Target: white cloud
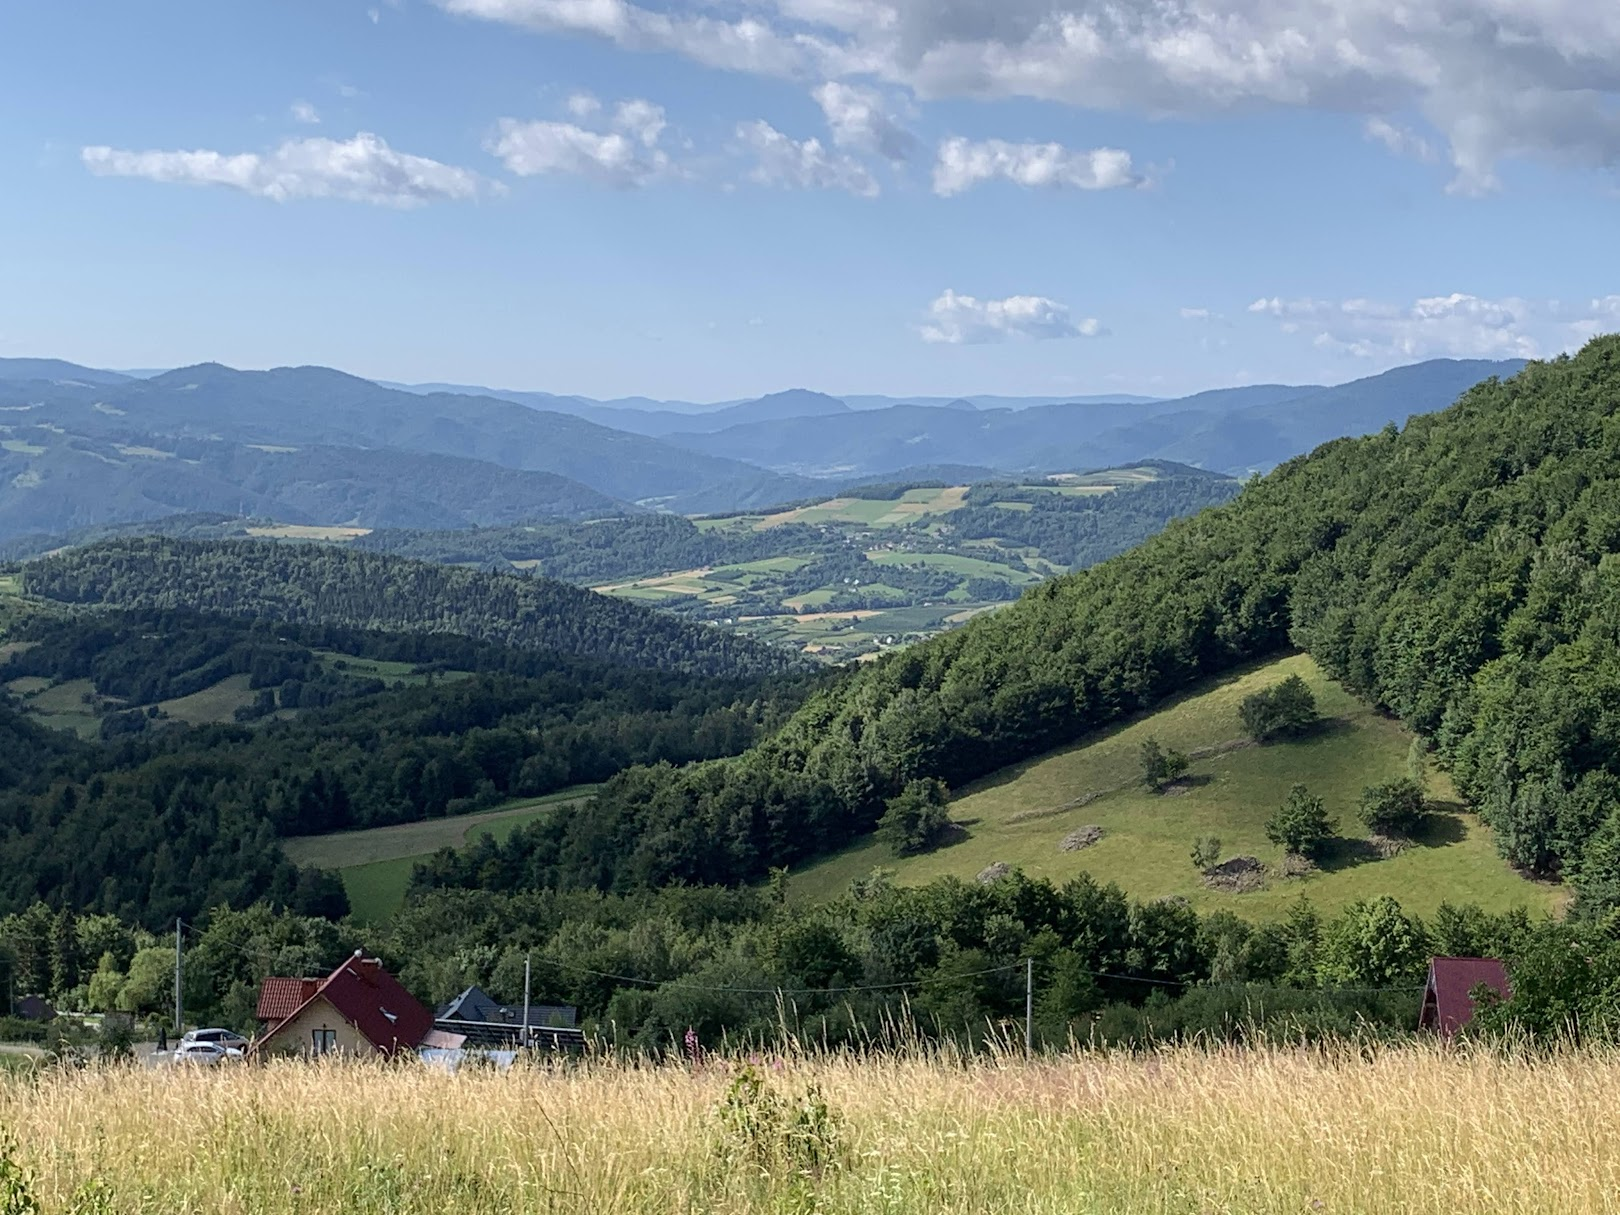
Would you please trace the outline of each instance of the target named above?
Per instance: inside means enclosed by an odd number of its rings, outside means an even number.
[[[670,168],[666,154],[646,148],[641,142],[621,132],[594,132],[572,124],[548,121],[521,122],[507,117],[500,121],[497,137],[489,144],[490,151],[501,159],[508,170],[522,177],[551,174],[576,175],[619,188],[633,188],[646,185]]]
[[[1133,171],[1130,153],[1109,147],[1074,152],[1057,143],[1012,143],[1000,140],[977,142],[952,137],[940,145],[933,173],[933,191],[940,196],[952,196],[992,179],[1003,178],[1025,187],[1068,187],[1086,190],[1103,190],[1143,185],[1145,179]]]
[[[640,141],[646,148],[655,146],[666,126],[665,113],[662,107],[645,100],[632,99],[621,102],[615,109],[613,124],[615,128],[628,134]]]
[[[1365,121],[1363,129],[1367,137],[1382,143],[1394,154],[1426,162],[1439,160],[1439,154],[1429,141],[1408,128],[1394,124],[1381,117],[1372,117]]]
[[[667,11],[657,11],[622,0],[434,0],[442,8],[454,14],[515,25],[542,33],[574,33],[600,37],[632,51],[671,51],[711,67],[787,77],[804,71],[824,43],[807,35],[787,35],[752,15],[729,21],[698,11],[680,11],[679,3]]]
[[[920,330],[923,339],[930,343],[975,344],[1004,341],[1010,338],[1051,339],[1101,336],[1107,332],[1098,320],[1092,317],[1075,322],[1068,307],[1049,298],[1025,295],[983,300],[946,289],[929,307],[929,320]]]
[[[1184,320],[1205,324],[1224,326],[1230,325],[1228,318],[1223,314],[1204,307],[1181,307],[1178,315]]]
[[[748,177],[758,184],[791,188],[843,190],[861,197],[876,197],[880,192],[879,184],[864,165],[850,157],[828,150],[816,137],[796,141],[762,120],[740,124],[736,129],[737,140],[756,162]]]
[[[166,183],[224,186],[277,202],[311,198],[333,198],[399,207],[413,207],[436,201],[472,199],[500,188],[470,170],[395,151],[378,135],[362,132],[346,141],[317,138],[290,139],[268,153],[223,154],[212,150],[178,151],[130,151],[101,146],[84,147],[80,156],[88,169],[99,176],[139,177]]]
[[[896,163],[908,160],[917,147],[917,139],[891,111],[881,93],[871,88],[829,81],[816,88],[812,95],[823,111],[836,146],[881,156]]]
[[[322,120],[316,107],[307,101],[300,100],[294,102],[290,109],[291,114],[294,120],[300,123],[308,125],[318,125]]]
[[[1492,189],[1498,163],[1523,157],[1583,166],[1620,167],[1620,6],[1608,0],[1310,0],[950,0],[752,0],[734,21],[715,17],[712,0],[662,0],[655,9],[624,0],[434,0],[447,11],[542,31],[596,35],[628,49],[677,53],[713,67],[800,78],[843,80],[858,76],[906,86],[925,98],[1025,96],[1095,109],[1161,116],[1204,116],[1220,110],[1309,109],[1383,121],[1374,136],[1410,155],[1430,142],[1425,135],[1394,127],[1392,116],[1416,113],[1446,147],[1459,192]]]
[[[1462,292],[1417,299],[1407,305],[1367,299],[1340,300],[1261,298],[1249,305],[1248,312],[1278,320],[1284,332],[1310,334],[1317,348],[1388,364],[1432,357],[1534,358],[1578,347],[1584,340],[1620,321],[1620,297],[1611,296],[1576,305],[1511,297],[1489,299]]]
[[[618,102],[606,130],[595,130],[567,122],[502,119],[487,148],[519,177],[554,174],[579,176],[618,188],[637,188],[675,172],[669,155],[657,146],[667,125],[663,108],[642,98]],[[565,103],[569,113],[583,120],[600,113],[600,102],[588,93],[575,93]]]

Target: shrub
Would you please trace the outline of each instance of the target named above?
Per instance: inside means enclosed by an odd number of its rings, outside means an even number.
[[[839,1121],[816,1085],[808,1086],[797,1099],[790,1099],[774,1091],[760,1068],[750,1063],[738,1070],[716,1110],[720,1133],[719,1153],[729,1162],[745,1161],[763,1175],[795,1174],[816,1179],[841,1163]]]
[[[1185,774],[1191,764],[1187,756],[1173,749],[1163,749],[1156,737],[1149,737],[1141,747],[1141,763],[1144,783],[1152,790],[1159,791],[1168,783]]]
[[[1194,866],[1199,872],[1204,872],[1211,868],[1220,860],[1221,842],[1217,836],[1202,836],[1195,840],[1190,856]]]
[[[1310,795],[1304,784],[1295,784],[1283,805],[1266,823],[1267,838],[1287,851],[1309,856],[1317,855],[1333,833],[1333,825],[1327,815],[1323,799]]]
[[[1363,789],[1359,807],[1359,818],[1370,830],[1383,833],[1395,832],[1408,833],[1418,825],[1424,812],[1424,794],[1420,785],[1408,776],[1386,782]]]
[[[947,810],[948,791],[943,782],[931,777],[910,781],[900,794],[886,802],[886,810],[879,822],[877,830],[878,838],[889,845],[896,856],[907,856],[926,851],[938,844],[951,825]]]
[[[1257,743],[1281,738],[1299,737],[1312,731],[1319,724],[1319,716],[1314,697],[1305,681],[1297,675],[1291,675],[1280,683],[1246,697],[1240,705],[1240,716],[1245,730]]]

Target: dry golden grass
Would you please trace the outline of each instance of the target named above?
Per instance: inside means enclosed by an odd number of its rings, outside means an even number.
[[[816,1085],[832,1109],[839,1163],[816,1176],[766,1164],[716,1116],[733,1070],[607,1063],[451,1076],[424,1067],[285,1066],[188,1074],[129,1070],[0,1082],[0,1124],[12,1128],[43,1215],[74,1210],[72,1195],[93,1177],[107,1188],[112,1210],[245,1215],[304,1213],[716,1212],[932,1213],[1216,1212],[1569,1213],[1620,1210],[1620,1055],[1591,1051],[1532,1058],[1404,1046],[1365,1054],[1352,1050],[1176,1050],[1145,1057],[1083,1055],[1042,1060],[796,1059],[763,1068],[769,1087],[792,1103]]]

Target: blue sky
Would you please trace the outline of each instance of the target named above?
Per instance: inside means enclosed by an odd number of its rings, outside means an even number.
[[[1423,357],[1549,355],[1619,325],[1620,6],[1578,0],[1276,1],[884,0],[279,0],[275,3],[80,1],[7,7],[0,129],[0,355],[50,355],[103,366],[326,364],[381,378],[472,382],[594,395],[731,399],[793,386],[897,394],[1177,392],[1250,381],[1341,381]]]

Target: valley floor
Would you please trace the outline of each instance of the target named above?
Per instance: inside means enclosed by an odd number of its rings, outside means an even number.
[[[576,1213],[885,1213],[904,1215],[1351,1212],[1364,1215],[1611,1211],[1620,1186],[1620,1125],[1612,1116],[1620,1057],[1600,1050],[1525,1058],[1412,1045],[1379,1050],[1226,1050],[954,1061],[946,1058],[770,1059],[743,1076],[731,1065],[584,1065],[451,1075],[424,1067],[274,1065],[247,1069],[54,1073],[37,1080],[0,1080],[0,1121],[16,1138],[0,1138],[0,1198],[7,1197],[8,1164],[23,1171],[6,1209],[55,1214],[95,1211],[241,1212],[257,1215]]]
[[[878,867],[889,868],[901,884],[920,884],[945,875],[970,879],[997,862],[1059,882],[1085,871],[1139,899],[1183,895],[1204,911],[1226,908],[1252,918],[1276,917],[1303,894],[1324,911],[1377,895],[1391,894],[1410,912],[1429,917],[1442,902],[1477,904],[1495,912],[1521,906],[1544,912],[1563,905],[1562,888],[1521,878],[1498,857],[1490,830],[1462,806],[1444,773],[1430,769],[1430,824],[1409,849],[1383,860],[1372,851],[1355,813],[1362,788],[1404,774],[1412,736],[1397,722],[1381,715],[1327,678],[1308,654],[1270,662],[1196,690],[1153,714],[988,778],[957,792],[949,811],[964,830],[959,840],[924,855],[896,860],[883,845],[868,840],[791,876],[792,897],[812,902],[837,895]],[[1266,839],[1264,826],[1297,782],[1322,798],[1342,837],[1319,871],[1299,878],[1280,876],[1281,851]],[[1309,683],[1325,723],[1315,737],[1254,747],[1244,737],[1237,708],[1244,697],[1296,673]],[[1209,890],[1188,857],[1196,837],[1218,836],[1223,859],[1250,855],[1268,867],[1264,888],[1243,893]],[[1149,736],[1194,758],[1189,777],[1161,795],[1141,785],[1140,749]],[[1084,827],[1101,828],[1101,840],[1074,852],[1061,850],[1066,839]]]

